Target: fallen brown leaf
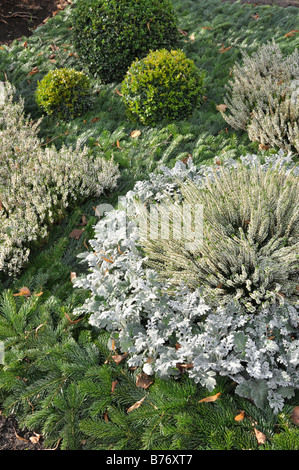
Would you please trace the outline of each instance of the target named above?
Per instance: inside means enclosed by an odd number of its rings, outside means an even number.
[[[83,214],[81,218],[81,222],[77,225],[82,226],[88,225],[87,224],[87,219],[85,215]]]
[[[131,135],[132,138],[135,138],[141,135],[141,131],[137,130],[133,130],[135,131],[132,131],[130,135]]]
[[[64,314],[67,319],[70,325],[71,324],[75,324],[81,321],[81,318],[80,318],[76,320],[71,320],[71,319],[67,313],[65,311]]]
[[[115,390],[116,386],[118,382],[117,378],[116,380],[112,382],[111,392],[112,394]]]
[[[22,287],[19,291],[19,293],[13,295],[16,296],[23,296],[27,297],[31,296],[31,294],[30,290],[26,287]]]
[[[266,144],[260,143],[259,145],[259,149],[262,150],[267,150],[271,147],[270,146]]]
[[[127,409],[127,413],[128,413],[139,408],[145,399],[146,397],[145,395],[141,400],[137,401],[137,402]]]
[[[136,380],[136,386],[139,387],[146,389],[153,383],[153,381],[147,374],[143,373],[137,375]]]
[[[73,239],[79,240],[81,236],[84,231],[84,229],[80,230],[82,229],[75,229],[69,234],[70,238],[75,238]]]
[[[227,108],[227,105],[223,104],[218,104],[220,105],[216,105],[216,109],[221,112],[225,112]]]
[[[16,428],[13,428],[15,433],[15,435],[17,438],[18,439],[23,441],[28,442],[28,440],[24,438],[23,438],[17,434],[16,430],[14,429]]]
[[[37,66],[33,68],[27,75],[28,76],[35,75],[33,74],[39,73],[39,70]]]
[[[222,45],[222,46],[219,50],[220,53],[223,53],[229,50],[229,48],[230,50],[232,46],[231,46],[224,48],[224,45]]]
[[[33,444],[37,444],[39,442],[41,435],[35,433],[35,436],[33,436],[29,437],[29,439]]]
[[[240,411],[242,412],[234,417],[235,421],[242,421],[244,419],[245,413],[244,411]]]
[[[212,396],[209,396],[199,401],[198,403],[205,402],[213,402],[217,400],[221,394],[220,392]]]
[[[180,28],[178,28],[178,30],[182,35],[187,36],[188,36],[188,32],[185,31]]]
[[[299,425],[299,406],[295,406],[292,413],[290,417],[292,421],[295,425]]]
[[[116,364],[120,364],[128,355],[128,353],[124,353],[124,354],[115,355],[111,356],[113,360]]]
[[[186,370],[191,369],[195,366],[191,363],[176,363],[176,368],[182,373],[184,373]]]
[[[290,31],[289,33],[285,34],[285,37],[290,37],[295,36],[295,34],[299,32],[299,30],[295,30],[297,29]]]
[[[264,444],[266,440],[266,438],[265,434],[264,434],[260,431],[258,431],[254,426],[254,431],[258,444],[259,445]]]

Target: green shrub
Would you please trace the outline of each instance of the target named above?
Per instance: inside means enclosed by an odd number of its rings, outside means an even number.
[[[122,83],[121,91],[123,95],[123,99],[128,111],[128,116],[133,120],[137,120],[144,124],[155,124],[163,119],[184,119],[188,117],[197,103],[201,100],[204,92],[203,83],[204,73],[196,67],[193,61],[187,58],[183,51],[179,50],[168,51],[165,49],[160,50],[151,51],[148,56],[140,60],[134,61],[128,71],[125,78]]]
[[[74,35],[74,43],[81,58],[93,75],[101,78],[104,83],[121,81],[133,60],[144,57],[151,49],[170,48],[175,46],[178,40],[177,18],[170,0],[79,0],[73,11],[72,19]]]
[[[79,72],[73,69],[62,68],[62,69],[51,70],[38,84],[36,92],[36,100],[38,105],[49,115],[55,114],[60,118],[66,120],[72,119],[81,115],[90,107],[90,84],[89,79],[83,72]]]

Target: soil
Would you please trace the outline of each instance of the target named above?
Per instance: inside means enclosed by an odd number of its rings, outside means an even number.
[[[0,451],[3,450],[43,450],[43,444],[42,439],[39,435],[32,432],[24,431],[20,431],[18,428],[18,423],[14,417],[4,418],[1,414],[0,410]]]
[[[0,0],[0,44],[10,44],[15,39],[22,39],[23,36],[27,37],[48,18],[56,14],[56,12],[66,7],[72,0]]]
[[[59,10],[64,9],[67,5],[72,3],[71,0],[0,0],[0,44],[9,44],[15,39],[22,39],[23,36],[27,37],[32,33],[34,29],[41,25],[50,17],[56,14]],[[251,4],[254,6],[267,4],[285,7],[294,6],[299,7],[299,0],[241,0],[241,3]],[[221,0],[224,1],[234,2],[236,0]]]
[[[71,0],[0,0],[0,44],[5,44],[9,45],[13,40],[30,36],[35,28],[43,24],[46,20],[71,3]],[[43,450],[42,438],[40,438],[33,433],[26,430],[19,430],[17,421],[14,417],[4,418],[0,411],[0,450]],[[294,6],[299,7],[299,0],[241,0],[242,3],[252,4],[254,6],[267,4],[285,7]],[[236,0],[221,0],[233,2]],[[29,438],[35,438],[35,443]]]

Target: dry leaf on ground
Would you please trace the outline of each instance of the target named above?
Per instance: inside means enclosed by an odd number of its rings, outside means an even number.
[[[294,407],[293,411],[290,417],[293,423],[297,425],[299,425],[299,406],[295,406],[297,407]]]
[[[220,105],[216,105],[216,109],[221,112],[225,112],[227,108],[227,105],[223,104],[218,104]]]
[[[127,413],[128,413],[139,408],[145,399],[146,397],[145,395],[141,400],[137,401],[137,402],[127,409]]]
[[[13,295],[16,296],[23,296],[27,297],[31,296],[31,294],[30,290],[26,287],[22,287],[19,291],[19,293]]]
[[[258,431],[254,426],[254,430],[255,434],[258,444],[259,445],[264,444],[266,440],[266,438],[265,434],[264,434],[260,431]]]
[[[123,353],[125,354],[113,355],[112,357],[113,361],[117,364],[121,363],[128,355],[128,353]]]
[[[245,413],[246,412],[242,411],[236,416],[234,417],[235,421],[241,421],[243,420],[245,416]]]
[[[135,138],[139,136],[140,134],[141,136],[141,131],[137,130],[133,130],[135,131],[132,131],[130,135],[131,135],[132,138]]]
[[[147,389],[153,382],[153,381],[147,374],[143,373],[137,375],[136,380],[136,385],[137,387],[141,387],[145,389]]]
[[[73,239],[79,240],[79,239],[84,231],[84,229],[80,230],[82,229],[75,229],[69,234],[70,238],[75,238]]]
[[[199,401],[198,402],[198,403],[205,402],[213,402],[217,400],[221,394],[220,392],[212,396],[207,397]]]

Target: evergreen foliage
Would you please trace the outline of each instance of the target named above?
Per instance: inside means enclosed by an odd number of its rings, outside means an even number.
[[[181,161],[171,170],[166,167],[161,175],[154,174],[150,180],[137,183],[121,202],[121,209],[109,212],[95,227],[95,238],[89,242],[93,251],[79,255],[89,265],[89,272],[75,280],[75,285],[89,290],[91,295],[75,313],[88,315],[90,323],[97,328],[104,328],[111,332],[111,338],[123,353],[128,352],[130,366],[142,367],[146,374],[166,377],[179,375],[181,366],[186,367],[188,375],[211,391],[215,387],[217,376],[228,376],[238,384],[236,391],[239,395],[252,399],[258,407],[270,406],[276,413],[281,410],[286,398],[292,397],[298,388],[298,303],[296,299],[298,268],[298,203],[298,171],[291,157],[284,157],[277,163],[278,156],[274,155],[261,165],[256,155],[242,158],[245,169],[240,169],[237,162],[227,162],[221,178],[214,168],[196,168],[190,161],[186,167]],[[206,210],[203,224],[205,232],[202,245],[198,243],[196,231],[194,241],[181,233],[177,238],[173,235],[157,234],[160,225],[169,219],[171,223],[184,220],[183,229],[190,227],[178,212],[181,204],[179,199],[187,194],[192,203],[204,202]],[[148,227],[146,218],[148,209],[156,208],[156,223],[150,218]],[[253,228],[243,222],[250,216]],[[264,208],[269,201],[270,206],[261,217]],[[256,195],[255,190],[261,190],[262,195]],[[221,271],[223,278],[215,280]],[[182,190],[186,181],[188,190]],[[158,275],[164,269],[165,276]],[[280,212],[286,202],[287,208]]]
[[[125,78],[122,84],[121,90],[128,114],[131,119],[135,120],[147,125],[156,125],[164,119],[169,120],[174,120],[182,118],[180,117],[188,118],[197,104],[201,103],[204,91],[203,84],[203,72],[197,69],[193,61],[187,58],[183,51],[179,51],[162,49],[150,52],[144,59],[134,61],[128,70]]]
[[[37,84],[36,96],[37,104],[49,115],[54,113],[60,118],[67,120],[73,119],[81,115],[87,111],[90,105],[90,85],[88,77],[84,74],[73,69],[64,68],[51,71]]]
[[[135,58],[142,58],[151,50],[162,48],[171,48],[176,46],[178,38],[177,23],[177,18],[171,2],[167,0],[79,0],[76,5],[72,17],[74,29],[74,44],[84,62],[92,74],[101,78],[103,83],[118,82],[122,80],[128,68]]]
[[[48,148],[55,142],[58,157],[60,147],[76,148],[78,137],[88,149],[88,157],[117,161],[122,172],[117,191],[102,198],[92,198],[67,212],[67,217],[52,225],[41,245],[30,246],[30,256],[23,271],[14,279],[2,276],[0,282],[1,297],[0,340],[5,342],[5,364],[0,366],[0,398],[2,415],[15,415],[21,426],[27,425],[32,431],[42,433],[47,447],[66,449],[200,449],[223,449],[298,450],[298,427],[289,419],[294,406],[298,404],[298,393],[292,398],[283,398],[285,404],[277,415],[267,404],[261,409],[248,400],[237,395],[230,379],[217,378],[214,391],[196,384],[180,367],[175,379],[166,380],[156,377],[154,383],[146,390],[136,386],[137,375],[142,372],[143,360],[134,372],[126,359],[117,365],[111,356],[121,353],[120,349],[113,351],[109,333],[91,328],[87,316],[73,316],[74,309],[79,308],[89,294],[85,289],[73,289],[70,273],[86,275],[86,264],[80,264],[76,254],[86,251],[90,239],[95,237],[94,227],[97,221],[93,207],[107,201],[116,206],[118,195],[128,193],[138,178],[138,194],[146,198],[151,197],[153,182],[160,197],[166,189],[171,195],[177,186],[164,175],[178,162],[192,155],[194,164],[219,162],[223,164],[242,155],[258,152],[258,144],[249,140],[247,133],[227,127],[216,106],[224,102],[225,85],[230,78],[229,71],[245,50],[251,55],[259,46],[274,37],[285,55],[293,53],[299,43],[299,35],[284,36],[298,25],[298,9],[291,7],[284,9],[274,6],[255,6],[259,20],[252,18],[252,5],[211,0],[204,2],[189,0],[172,0],[179,22],[179,47],[209,78],[206,84],[206,98],[201,107],[195,108],[192,117],[153,128],[139,124],[140,137],[132,138],[133,125],[125,119],[125,107],[118,93],[119,84],[105,85],[99,80],[90,78],[93,107],[81,116],[66,122],[47,114],[37,127],[41,148]],[[0,81],[9,80],[16,88],[16,110],[19,96],[24,100],[24,113],[36,122],[42,115],[35,99],[36,84],[51,70],[71,67],[81,73],[82,66],[71,37],[72,11],[78,2],[72,0],[72,4],[49,19],[28,38],[13,42],[10,46],[0,45]],[[71,230],[78,228],[83,214],[89,219],[79,240],[70,237]],[[168,166],[163,175],[156,173],[148,183],[148,175],[161,163]],[[198,403],[203,397],[221,392],[220,397],[213,403]],[[253,427],[265,434],[267,441],[258,446]],[[288,330],[282,325],[286,318],[277,311],[277,320],[284,335]],[[233,418],[243,410],[246,416],[238,422]],[[31,291],[29,296],[20,295],[25,285]],[[267,161],[272,150],[260,152]],[[211,324],[221,326],[218,314]],[[147,35],[153,25],[143,25]],[[127,410],[142,400],[138,409]],[[186,359],[181,347],[180,361]],[[32,129],[28,122],[27,131],[30,136]],[[186,312],[190,311],[190,304],[185,303]],[[238,335],[238,344],[242,345],[242,336]],[[112,247],[119,256],[117,244]],[[148,373],[152,364],[146,363]],[[225,313],[222,321],[227,324]],[[188,175],[193,171],[190,165]]]

